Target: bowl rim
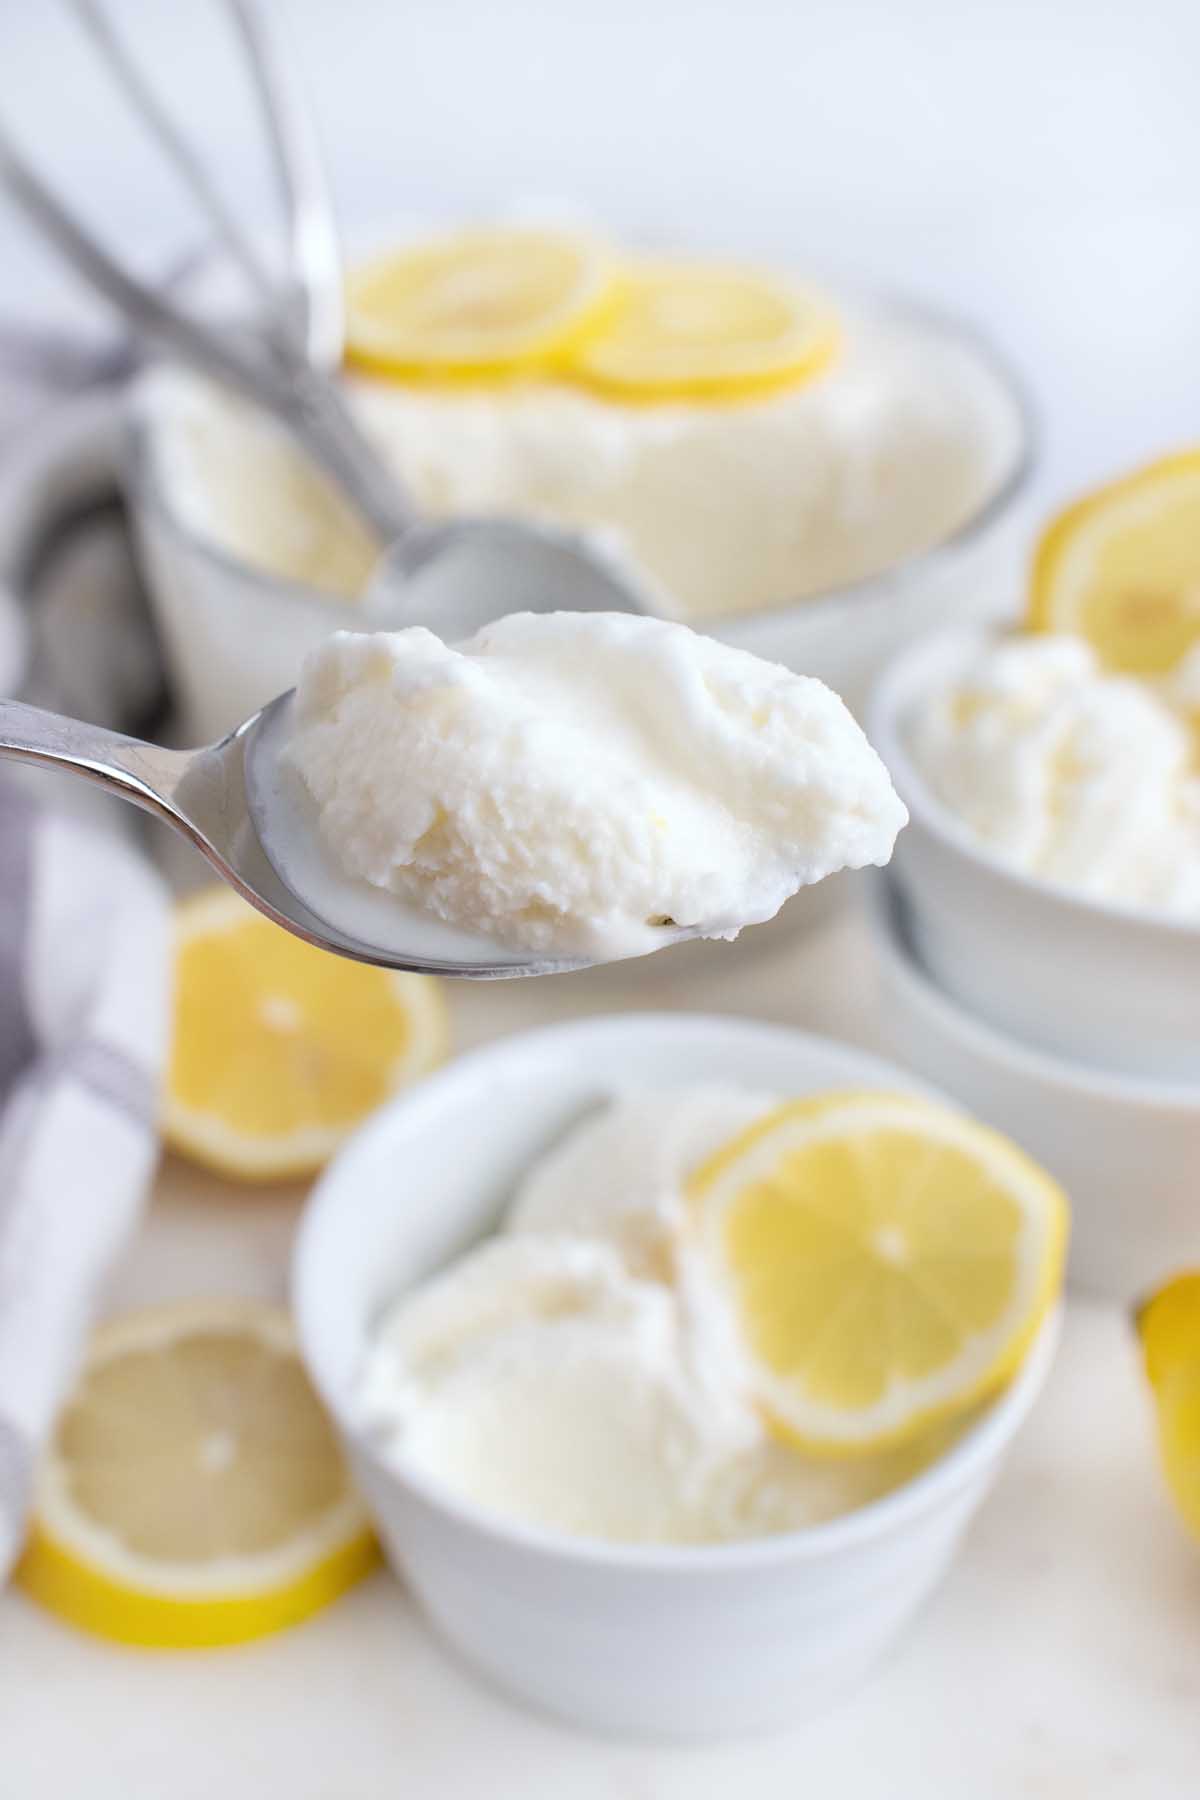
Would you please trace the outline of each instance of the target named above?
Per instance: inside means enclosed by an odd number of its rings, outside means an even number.
[[[1200,1121],[1200,1084],[1156,1079],[1152,1076],[1124,1075],[1075,1062],[1017,1038],[969,1009],[942,988],[926,969],[912,943],[904,921],[911,906],[895,877],[885,870],[864,872],[865,903],[875,954],[917,1007],[935,1019],[939,1029],[980,1056],[1013,1072],[1026,1082],[1098,1102]]]
[[[1029,488],[1041,458],[1042,424],[1029,384],[993,336],[967,314],[897,289],[841,281],[830,284],[860,302],[954,342],[986,369],[1011,405],[1017,430],[1015,450],[1008,468],[969,515],[936,541],[873,572],[810,596],[769,607],[683,618],[698,629],[711,632],[806,616],[814,609],[831,609],[874,598],[891,582],[921,580],[950,557],[972,546],[1008,513]],[[304,582],[284,578],[241,558],[183,520],[159,476],[151,448],[154,426],[144,402],[146,378],[170,364],[162,360],[148,363],[130,390],[123,472],[128,495],[190,554],[225,576],[267,593],[318,607],[336,621],[355,600]]]
[[[795,1028],[741,1016],[704,1013],[623,1012],[589,1017],[515,1033],[466,1053],[385,1104],[350,1138],[314,1186],[297,1229],[291,1268],[290,1296],[300,1350],[310,1377],[342,1434],[382,1481],[406,1490],[461,1529],[504,1549],[589,1568],[670,1576],[732,1574],[775,1564],[831,1557],[901,1531],[985,1475],[999,1458],[1030,1411],[1051,1368],[1061,1328],[1062,1300],[1043,1323],[1016,1372],[946,1451],[910,1480],[847,1514],[796,1530],[707,1545],[629,1544],[579,1536],[514,1518],[478,1503],[420,1471],[400,1468],[383,1456],[349,1410],[345,1396],[328,1376],[310,1334],[307,1297],[319,1275],[318,1239],[351,1188],[346,1171],[353,1156],[377,1138],[386,1138],[396,1118],[424,1105],[439,1108],[448,1090],[486,1085],[489,1071],[515,1054],[575,1048],[580,1042],[635,1030],[655,1038],[678,1034],[754,1035],[762,1042],[787,1040],[818,1052],[829,1049],[879,1071],[892,1070],[908,1086],[946,1097],[869,1050]]]
[[[909,753],[901,723],[922,692],[932,687],[936,671],[1003,637],[1041,635],[1007,627],[955,626],[923,635],[892,658],[871,689],[866,711],[866,732],[892,775],[893,783],[917,823],[946,850],[1021,898],[1068,914],[1075,913],[1107,925],[1136,930],[1155,938],[1200,946],[1200,923],[1124,901],[1079,892],[1066,884],[1031,876],[975,837],[963,821],[934,794]]]
[[[118,434],[118,404],[112,388],[96,386],[50,398],[7,447],[0,473],[0,634],[1,692],[21,693],[35,671],[35,633],[31,627],[30,586],[50,544],[58,540],[61,527],[70,525],[116,492],[116,445]]]

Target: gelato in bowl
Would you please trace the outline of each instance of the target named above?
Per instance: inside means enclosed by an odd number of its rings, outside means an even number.
[[[501,382],[409,382],[355,370],[345,380],[364,427],[428,515],[514,513],[609,535],[646,574],[668,613],[769,658],[823,678],[853,704],[890,648],[987,590],[984,558],[1024,489],[1032,461],[1032,427],[1022,393],[996,353],[965,325],[917,305],[838,292],[839,351],[827,367],[790,387],[739,399],[669,398],[649,402],[587,389],[541,372]],[[137,396],[130,490],[174,681],[198,736],[214,738],[291,684],[306,653],[335,629],[353,629],[377,549],[342,501],[274,427],[191,374],[161,367],[144,378]]]
[[[1175,1083],[1200,1081],[1200,795],[1192,732],[1194,663],[1156,681],[1105,673],[1088,643],[1070,636],[946,632],[899,656],[877,688],[869,714],[870,731],[911,817],[893,858],[894,877],[908,902],[912,944],[938,984],[986,1021],[1032,1046],[1102,1071]]]
[[[698,1739],[791,1722],[864,1676],[943,1576],[1053,1358],[1056,1318],[1048,1312],[1006,1385],[937,1426],[841,1458],[800,1452],[770,1433],[743,1394],[738,1349],[680,1240],[679,1185],[688,1166],[785,1096],[889,1091],[898,1107],[936,1104],[900,1071],[859,1052],[788,1029],[729,1018],[632,1015],[579,1022],[507,1040],[464,1058],[380,1113],[326,1172],[310,1201],[297,1244],[292,1293],[305,1362],[340,1431],[387,1551],[444,1641],[505,1692],[576,1724],[633,1735]]]

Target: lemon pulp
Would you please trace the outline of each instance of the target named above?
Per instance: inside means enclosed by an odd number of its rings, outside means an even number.
[[[1013,1373],[1054,1301],[1060,1284],[1066,1233],[1066,1202],[1056,1184],[1009,1141],[948,1108],[904,1095],[844,1094],[799,1101],[767,1116],[697,1172],[691,1190],[708,1265],[733,1311],[760,1402],[776,1430],[812,1451],[847,1455],[898,1442],[977,1403]]]

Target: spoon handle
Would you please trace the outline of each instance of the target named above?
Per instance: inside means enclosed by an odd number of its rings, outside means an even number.
[[[74,774],[178,826],[180,816],[173,800],[176,785],[192,759],[188,753],[168,750],[129,736],[16,701],[0,700],[0,757]]]
[[[402,482],[384,463],[364,433],[335,381],[322,370],[311,366],[294,370],[290,378],[274,394],[271,410],[339,489],[384,546],[404,536],[417,522],[417,513]]]

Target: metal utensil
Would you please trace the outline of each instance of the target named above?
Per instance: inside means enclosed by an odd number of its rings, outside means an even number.
[[[333,214],[312,123],[294,75],[255,0],[226,0],[246,56],[287,223],[288,275],[281,293],[253,236],[242,229],[189,139],[180,131],[97,0],[72,0],[73,7],[132,107],[182,180],[256,300],[256,317],[248,327],[219,329],[132,273],[70,210],[8,139],[0,134],[0,179],[25,216],[76,273],[121,313],[135,331],[269,413],[336,484],[384,547],[365,607],[366,621],[377,627],[423,622],[450,639],[512,609],[660,611],[656,596],[622,559],[578,532],[510,517],[422,521],[409,496],[366,439],[331,373],[342,353],[342,269]]]
[[[584,965],[577,962],[551,962],[506,952],[500,947],[476,961],[455,962],[361,940],[318,917],[284,885],[265,853],[250,810],[247,791],[264,725],[286,708],[292,696],[283,695],[217,744],[192,751],[171,750],[15,701],[0,701],[0,757],[70,773],[126,800],[169,825],[202,853],[217,874],[267,917],[312,944],[359,961],[427,973],[468,978],[501,978],[555,972]]]

